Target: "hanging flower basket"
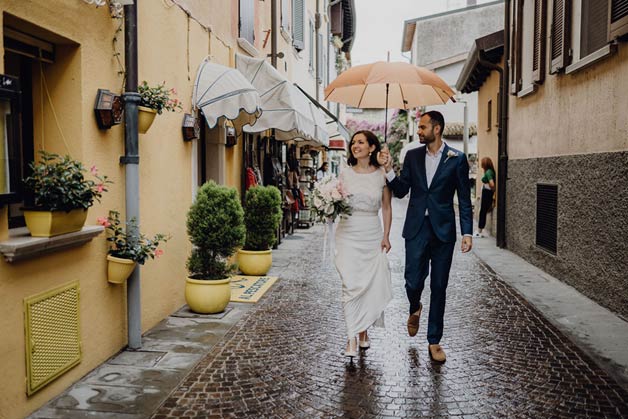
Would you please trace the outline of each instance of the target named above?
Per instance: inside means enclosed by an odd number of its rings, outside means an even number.
[[[140,134],[145,134],[151,126],[154,121],[157,111],[154,109],[142,106],[138,106],[138,130]]]

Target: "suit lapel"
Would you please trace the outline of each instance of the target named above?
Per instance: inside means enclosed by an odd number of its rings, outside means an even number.
[[[431,183],[430,186],[430,190],[432,187],[438,179],[439,176],[443,170],[443,166],[447,157],[447,153],[449,148],[445,142],[445,146],[443,149],[441,157],[435,173]]]
[[[428,189],[427,183],[426,166],[425,162],[426,156],[426,147],[424,146],[420,148],[419,147],[418,158],[418,162],[417,160],[419,170],[418,170],[421,181],[426,190],[427,189]]]

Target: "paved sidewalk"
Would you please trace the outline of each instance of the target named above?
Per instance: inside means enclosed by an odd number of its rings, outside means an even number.
[[[425,310],[418,336],[411,338],[406,334],[407,303],[403,286],[404,251],[401,230],[405,209],[404,200],[394,200],[393,249],[389,255],[393,278],[394,299],[386,311],[387,328],[371,330],[372,347],[351,364],[344,356],[345,330],[340,299],[341,285],[331,262],[322,256],[324,230],[322,226],[296,231],[273,253],[274,261],[270,274],[281,278],[257,304],[230,304],[231,310],[220,318],[169,317],[144,337],[143,351],[123,351],[30,417],[35,418],[156,418],[393,418],[628,418],[628,393],[603,367],[626,368],[619,346],[628,335],[621,320],[598,316],[600,308],[573,293],[510,253],[493,248],[491,239],[475,240],[477,254],[455,252],[449,288],[443,345],[449,360],[441,366],[430,363],[425,338],[429,296],[428,286],[423,298]],[[599,325],[586,326],[592,318],[604,324],[613,324],[612,331],[604,332]],[[597,332],[611,345],[597,345]],[[575,314],[566,309],[576,303],[581,309]],[[552,285],[552,289],[539,287],[541,279]],[[613,361],[599,361],[602,356]]]

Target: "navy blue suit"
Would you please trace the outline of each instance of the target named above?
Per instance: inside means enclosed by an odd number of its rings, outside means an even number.
[[[429,344],[438,344],[442,336],[447,284],[457,235],[453,199],[457,191],[458,198],[461,234],[472,234],[472,209],[470,197],[469,168],[467,158],[462,152],[445,145],[438,167],[428,188],[425,163],[426,151],[425,145],[407,152],[400,176],[388,183],[395,197],[402,198],[410,191],[410,199],[403,231],[406,246],[405,285],[410,307],[411,314],[418,310],[425,280],[429,273],[431,294],[427,336]],[[425,216],[426,208],[430,216]],[[455,152],[455,156],[447,155]]]

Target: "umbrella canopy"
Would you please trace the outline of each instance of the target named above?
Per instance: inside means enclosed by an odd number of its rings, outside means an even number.
[[[419,106],[443,104],[451,99],[454,103],[454,92],[440,77],[430,70],[407,63],[401,62],[387,62],[379,61],[374,63],[352,67],[339,75],[336,79],[325,88],[325,100],[342,103],[359,108],[386,108],[385,120],[384,141],[386,141],[388,121],[387,114],[388,108],[403,109],[407,110]]]
[[[240,54],[236,54],[236,67],[244,76],[258,91],[260,95],[263,114],[253,127],[248,126],[244,127],[244,132],[260,132],[269,129],[277,130],[276,136],[278,140],[297,140],[309,142],[313,145],[328,145],[328,134],[325,129],[325,118],[321,111],[296,87],[287,81],[288,80],[265,60],[245,56]]]
[[[239,131],[244,124],[254,124],[261,114],[260,99],[258,91],[251,85],[238,70],[210,62],[209,57],[204,59],[199,68],[193,90],[193,102],[196,107],[201,109],[209,127],[214,128],[220,118],[225,118],[233,121],[235,128]]]
[[[341,74],[325,88],[325,100],[342,103],[359,108],[382,108],[409,109],[419,106],[443,104],[450,100],[455,101],[453,97],[455,93],[440,77],[430,70],[407,63],[401,62],[378,62],[352,67]]]

